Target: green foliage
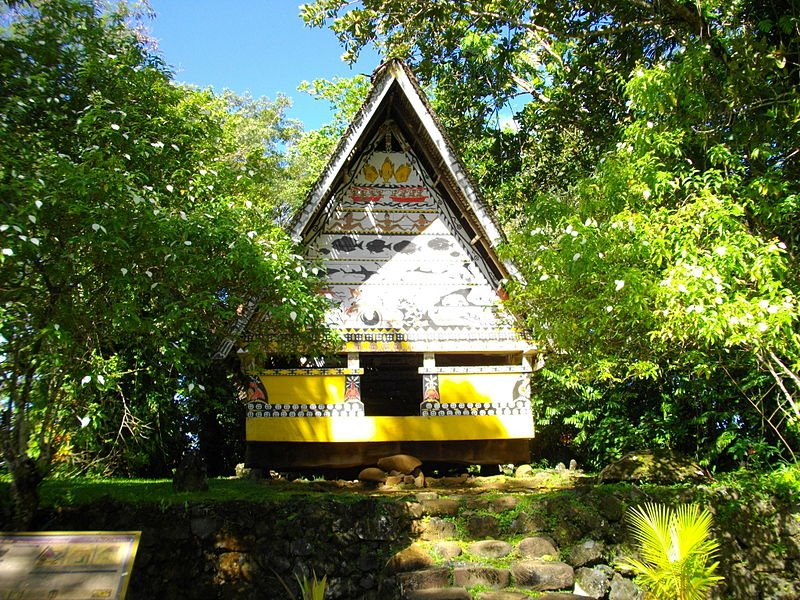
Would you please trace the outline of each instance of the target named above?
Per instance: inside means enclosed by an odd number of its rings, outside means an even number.
[[[748,502],[758,499],[776,498],[786,502],[793,503],[800,502],[800,465],[784,463],[770,469],[764,469],[756,472],[749,470],[739,470],[723,474],[718,478],[717,485],[737,492],[739,498],[746,498]]]
[[[622,559],[619,565],[632,569],[636,574],[636,582],[646,588],[649,594],[658,600],[700,600],[707,597],[711,589],[724,578],[714,574],[718,566],[717,562],[709,564],[720,546],[711,536],[711,515],[706,509],[701,511],[697,505],[681,505],[675,511],[665,505],[649,503],[632,509],[627,513],[633,536],[639,547],[641,561],[629,558]]]
[[[105,472],[165,472],[193,439],[187,409],[209,401],[210,358],[246,301],[259,298],[264,331],[279,331],[291,348],[325,350],[330,339],[322,319],[326,304],[315,292],[319,282],[274,221],[287,209],[277,193],[284,170],[277,149],[297,133],[297,126],[285,119],[286,101],[270,102],[183,88],[173,84],[161,60],[126,22],[130,17],[125,3],[103,12],[84,0],[50,0],[4,9],[0,34],[0,73],[4,83],[0,105],[0,275],[0,445],[9,471],[45,473],[54,465]]]
[[[677,448],[716,468],[794,456],[800,437],[797,243],[800,125],[800,34],[795,5],[749,2],[661,3],[533,1],[500,0],[492,3],[376,1],[317,0],[302,9],[307,24],[332,27],[351,58],[366,44],[373,44],[386,55],[407,58],[434,96],[435,107],[489,199],[512,233],[505,253],[521,270],[522,278],[511,286],[511,305],[547,353],[547,368],[536,390],[540,424],[557,427],[585,459],[601,462],[642,445]]]
[[[307,93],[319,101],[327,101],[333,110],[333,121],[317,130],[306,131],[289,149],[289,186],[297,208],[305,197],[329,160],[337,144],[361,106],[370,88],[369,78],[360,75],[349,78],[334,78],[330,80],[317,79],[312,82],[303,81],[298,90]]]

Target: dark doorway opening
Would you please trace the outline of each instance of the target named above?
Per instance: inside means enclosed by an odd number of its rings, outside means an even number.
[[[366,416],[408,416],[419,415],[419,406],[422,400],[422,377],[417,370],[422,366],[423,355],[419,353],[361,353],[360,364],[364,371],[361,380],[361,394]]]

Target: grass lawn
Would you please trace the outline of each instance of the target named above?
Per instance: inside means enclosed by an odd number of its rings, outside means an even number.
[[[356,501],[366,495],[391,496],[413,495],[414,490],[396,490],[395,492],[362,488],[357,484],[301,479],[292,481],[243,479],[228,477],[208,479],[209,490],[205,492],[173,492],[171,479],[140,479],[75,477],[71,478],[48,478],[40,487],[41,506],[66,506],[86,504],[100,500],[112,500],[123,503],[168,505],[199,502],[254,501],[278,501],[311,494],[334,494],[340,502]],[[715,481],[705,484],[711,488],[718,486],[737,489],[746,496],[768,495],[792,501],[800,501],[800,465],[783,465],[770,471],[760,472],[740,471],[719,475]],[[0,504],[10,497],[10,477],[3,473],[0,477]],[[440,490],[445,494],[453,493],[457,490]],[[505,493],[513,493],[513,489],[506,488]],[[691,484],[673,486],[678,489]],[[484,478],[488,482],[494,478]]]
[[[296,496],[323,491],[331,494],[335,489],[321,489],[317,482],[299,480],[294,482],[229,478],[209,478],[209,491],[201,492],[174,492],[171,479],[126,479],[118,478],[108,479],[78,477],[66,479],[46,479],[39,489],[42,506],[66,506],[86,504],[101,500],[114,500],[122,503],[170,505],[188,502],[267,501],[286,500]],[[5,475],[0,481],[0,497],[10,497],[10,479]],[[348,491],[340,491],[336,494],[344,501],[350,495]],[[359,494],[353,493],[354,499]]]

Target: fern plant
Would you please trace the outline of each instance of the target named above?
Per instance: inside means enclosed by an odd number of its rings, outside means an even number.
[[[674,510],[664,505],[647,503],[629,510],[628,518],[634,540],[638,543],[641,561],[626,557],[619,561],[619,565],[631,568],[636,574],[636,583],[646,589],[649,597],[659,600],[702,600],[708,596],[709,591],[724,578],[715,574],[719,562],[711,562],[715,557],[720,544],[711,536],[712,517],[706,509],[701,510],[697,505],[683,505]]]

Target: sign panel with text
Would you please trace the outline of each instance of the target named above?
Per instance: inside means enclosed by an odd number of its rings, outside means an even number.
[[[71,600],[124,599],[140,537],[141,532],[54,532],[32,533],[0,533],[0,600]]]

